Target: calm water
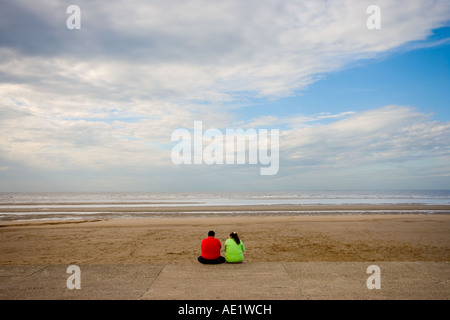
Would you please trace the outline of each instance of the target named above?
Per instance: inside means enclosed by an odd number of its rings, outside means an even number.
[[[435,205],[450,205],[450,190],[438,191],[320,191],[256,192],[220,192],[198,193],[0,193],[0,220],[29,220],[49,218],[50,214],[52,219],[73,219],[100,216],[104,217],[159,216],[169,215],[168,211],[154,213],[154,207],[177,208],[177,215],[183,214],[177,207],[202,206],[251,205],[336,205],[335,213],[358,214],[367,212],[363,210],[339,210],[339,205],[350,204],[412,204]],[[441,211],[422,209],[412,213],[450,213],[446,211]],[[319,214],[328,212],[314,211],[309,214]],[[210,214],[231,214],[222,212],[210,212]],[[125,208],[126,213],[120,213],[118,208]],[[153,208],[152,212],[145,212],[146,207]],[[139,212],[133,212],[132,208],[140,208]],[[197,213],[206,214],[209,212],[202,211]],[[243,210],[236,213],[247,213]],[[400,209],[394,212],[403,213]],[[100,208],[102,208],[101,212],[95,212]],[[111,208],[110,212],[104,209]],[[196,213],[189,211],[191,215]]]

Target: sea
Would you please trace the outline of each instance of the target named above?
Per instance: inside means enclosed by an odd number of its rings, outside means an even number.
[[[33,192],[6,192],[0,193],[0,221],[49,220],[87,220],[119,218],[205,216],[250,215],[309,215],[342,214],[350,215],[373,214],[450,214],[450,200],[450,190],[433,190],[419,191],[317,191],[231,192],[95,192]],[[409,205],[416,204],[415,208],[399,209],[385,205]],[[258,210],[248,210],[246,206],[259,206]],[[211,206],[217,206],[223,209],[211,210]],[[284,209],[273,209],[282,205]],[[311,206],[315,206],[314,210],[307,210]],[[233,206],[232,210],[222,208]],[[350,207],[344,205],[362,205]],[[291,205],[293,209],[285,210]],[[320,210],[320,206],[324,206],[324,210]]]

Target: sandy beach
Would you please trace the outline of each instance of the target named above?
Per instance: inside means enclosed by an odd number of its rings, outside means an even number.
[[[353,213],[333,213],[333,208],[320,207],[310,207],[304,212],[294,207],[290,214],[288,208],[264,207],[264,214],[259,207],[222,208],[202,207],[206,215],[184,214],[189,209],[180,207],[164,217],[150,213],[144,218],[107,218],[101,214],[81,220],[0,221],[0,300],[31,299],[135,299],[158,300],[226,300],[231,299],[254,300],[375,299],[449,299],[450,215],[443,213],[411,214],[421,206],[395,206],[377,207],[377,213],[355,214],[358,209],[375,209],[361,206],[338,206]],[[246,247],[244,264],[202,265],[198,261],[201,240],[206,237],[209,230],[214,230],[223,244],[231,231],[238,232]],[[381,267],[382,290],[369,290],[366,284],[368,277],[366,270],[371,264]],[[69,264],[81,267],[81,290],[70,290],[67,286]],[[392,215],[393,210],[406,210]],[[179,309],[177,304],[172,311]]]
[[[364,261],[450,261],[450,216],[445,214],[401,214],[365,214],[285,215],[210,216],[194,217],[172,216],[164,218],[155,217],[150,218],[78,220],[55,221],[50,220],[34,221],[10,221],[0,223],[0,265],[44,264],[143,263],[197,263],[196,259],[200,252],[200,243],[209,230],[214,230],[218,239],[224,242],[231,231],[238,232],[246,247],[245,262],[306,262],[323,261],[327,262]],[[259,208],[245,208],[257,212]],[[213,208],[202,208],[207,211]]]

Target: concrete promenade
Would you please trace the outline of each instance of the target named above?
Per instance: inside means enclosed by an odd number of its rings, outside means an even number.
[[[256,262],[252,263],[214,265],[188,264],[112,264],[78,265],[80,269],[79,279],[80,289],[68,289],[67,282],[71,274],[67,273],[68,265],[0,265],[0,300],[30,299],[47,300],[73,299],[78,300],[108,300],[112,299],[129,300],[263,300],[309,300],[350,299],[367,300],[390,299],[394,300],[413,299],[448,300],[450,296],[450,262],[283,262],[273,263]],[[369,265],[376,265],[380,268],[379,279],[380,289],[368,289],[366,280],[373,275],[366,272]],[[76,280],[69,280],[70,284],[75,284]]]

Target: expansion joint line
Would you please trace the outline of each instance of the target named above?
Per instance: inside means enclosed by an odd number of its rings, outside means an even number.
[[[145,290],[145,291],[142,295],[142,296],[138,298],[138,300],[142,300],[143,298],[151,288],[153,284],[159,277],[162,272],[167,266],[167,264],[165,264],[154,278],[153,280]]]

